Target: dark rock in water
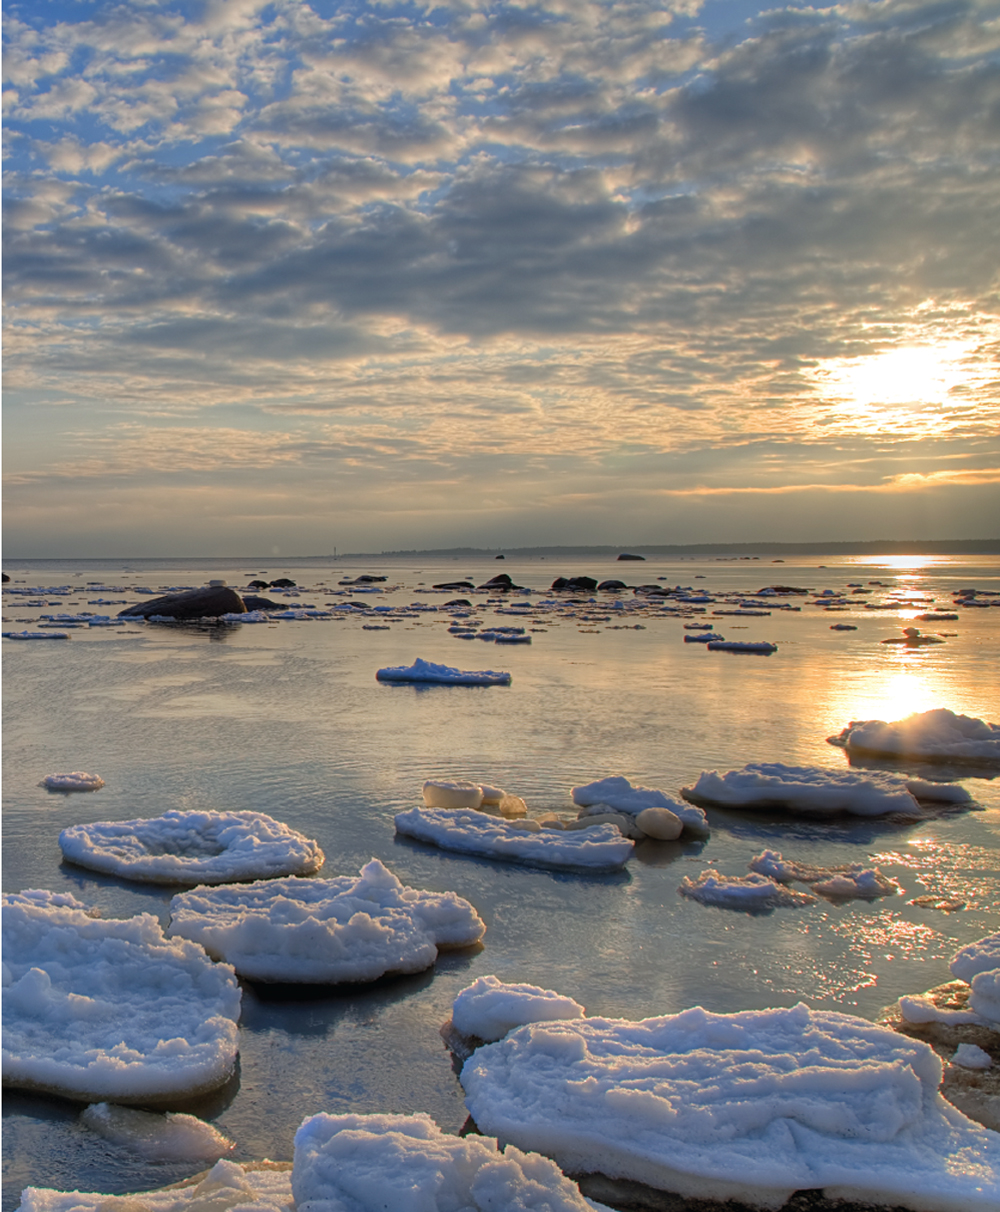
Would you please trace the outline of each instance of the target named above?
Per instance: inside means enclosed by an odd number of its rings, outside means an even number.
[[[598,591],[618,591],[628,589],[624,582],[612,579],[601,582],[597,587]]]
[[[761,593],[766,591],[781,595],[808,595],[810,591],[805,588],[796,587],[784,585],[772,585],[756,592]]]
[[[499,554],[494,558],[497,559],[505,559],[505,555],[501,554]]]
[[[568,578],[558,577],[551,585],[551,590],[564,590],[574,592],[591,592],[597,589],[598,583],[596,579],[585,576],[577,576]]]
[[[176,594],[172,594],[135,604],[118,613],[118,617],[141,617],[162,616],[178,619],[194,619],[218,616],[231,613],[246,613],[246,607],[243,600],[235,590],[221,586],[211,586]]]
[[[295,588],[296,584],[294,581],[287,578],[278,578],[278,579],[271,581],[267,587],[276,588]]]
[[[447,607],[457,606],[468,607],[473,606],[470,600],[463,598],[456,598],[458,599],[453,599],[444,604]]]
[[[617,561],[645,561],[645,557],[636,554],[622,553],[617,556]]]
[[[388,578],[385,576],[370,574],[362,574],[353,579],[345,579],[340,581],[339,584],[344,585],[365,585],[386,582]]]
[[[259,610],[286,609],[286,603],[279,603],[263,596],[243,594],[243,601],[247,611]]]
[[[499,574],[478,587],[479,590],[496,591],[507,591],[516,590],[522,588],[514,583],[508,574]]]
[[[475,588],[474,582],[462,580],[458,581],[434,584],[432,588],[439,590],[459,591],[464,589],[471,590]]]
[[[9,574],[3,573],[2,576],[2,583],[8,583],[10,580]]]
[[[263,589],[269,587],[269,583],[262,580],[256,579],[249,582],[248,588],[253,589]]]

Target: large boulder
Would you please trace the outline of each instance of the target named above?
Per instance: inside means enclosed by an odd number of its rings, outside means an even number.
[[[439,590],[447,590],[451,591],[466,590],[470,590],[475,589],[474,582],[466,580],[461,580],[434,584],[432,588]]]
[[[514,583],[511,577],[507,574],[499,574],[491,578],[482,585],[478,587],[479,590],[492,591],[500,591],[502,592],[516,590],[522,588]]]
[[[118,617],[143,617],[161,616],[176,619],[195,619],[233,613],[238,614],[247,612],[244,601],[234,589],[223,586],[208,586],[203,588],[167,595],[132,605],[119,613]]]
[[[611,579],[601,582],[597,587],[599,591],[619,591],[627,589],[626,584],[619,580]]]
[[[645,561],[645,557],[637,554],[622,553],[617,556],[617,561]]]
[[[551,589],[555,591],[562,590],[574,592],[592,592],[597,589],[598,583],[596,579],[585,576],[577,576],[568,578],[559,577],[551,584]]]

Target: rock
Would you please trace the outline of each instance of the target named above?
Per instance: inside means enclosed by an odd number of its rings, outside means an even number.
[[[598,591],[616,591],[625,590],[628,588],[624,582],[612,579],[601,582],[597,587]]]
[[[463,598],[456,599],[453,599],[444,604],[447,607],[457,606],[466,607],[471,607],[472,605],[470,600]]]
[[[683,823],[677,815],[668,809],[661,807],[648,807],[637,814],[635,821],[637,826],[646,836],[659,840],[672,841],[679,837],[683,829]]]
[[[501,554],[499,554],[494,557],[499,560],[505,559],[505,555]]]
[[[432,588],[439,590],[457,591],[464,590],[471,590],[475,588],[473,582],[466,580],[457,581],[434,584]]]
[[[269,587],[268,582],[258,579],[256,579],[249,582],[248,588],[253,589],[264,589]]]
[[[552,590],[563,590],[573,592],[592,592],[597,589],[598,583],[596,579],[585,576],[577,576],[569,578],[559,577],[550,585]]]
[[[194,619],[219,616],[225,614],[239,614],[247,612],[244,601],[236,591],[227,587],[208,587],[169,595],[138,603],[118,613],[118,617],[139,617],[164,616],[176,619]]]
[[[10,580],[9,574],[3,573],[2,576],[2,583],[8,583]]]
[[[791,595],[808,595],[810,591],[805,588],[796,587],[785,585],[771,585],[763,588],[757,593],[771,593],[784,596]],[[774,561],[778,563],[784,561]]]
[[[284,609],[287,607],[287,603],[278,603],[266,597],[256,595],[244,594],[243,601],[247,611],[259,610]]]
[[[425,805],[430,808],[455,809],[469,808],[479,809],[483,801],[483,791],[481,786],[466,780],[449,781],[439,780],[429,780],[424,783],[422,792]]]
[[[297,583],[287,578],[279,578],[270,582],[268,587],[275,588],[295,588]]]
[[[569,830],[588,827],[608,823],[616,825],[623,836],[636,840],[641,840],[645,835],[638,827],[635,819],[627,814],[609,810],[604,812],[592,810],[581,815],[576,822],[569,821],[564,827]]]
[[[479,590],[506,592],[523,588],[513,582],[511,577],[507,574],[499,574],[478,587]]]
[[[636,554],[622,553],[617,556],[617,561],[645,561],[645,557]]]

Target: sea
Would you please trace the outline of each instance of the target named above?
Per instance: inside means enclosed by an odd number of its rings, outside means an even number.
[[[293,580],[282,607],[327,611],[350,600],[365,607],[318,617],[229,626],[131,624],[122,628],[76,627],[60,642],[3,642],[3,888],[67,891],[111,917],[153,912],[166,927],[172,889],[105,877],[62,861],[57,835],[71,823],[155,816],[169,809],[261,810],[319,841],[327,856],[323,875],[355,874],[374,855],[413,888],[456,892],[473,903],[488,927],[481,947],[448,954],[423,974],[349,987],[243,985],[238,1074],[216,1094],[176,1107],[209,1120],[236,1143],[233,1158],[289,1160],[298,1123],[315,1112],[428,1112],[446,1132],[458,1133],[468,1121],[457,1066],[440,1033],[457,992],[482,975],[535,984],[576,998],[591,1015],[643,1018],[701,1005],[714,1012],[805,1004],[873,1019],[896,998],[946,982],[954,950],[1000,928],[1000,780],[983,770],[886,763],[879,768],[962,782],[974,807],[909,822],[866,818],[808,819],[771,812],[709,811],[710,837],[641,843],[622,874],[557,873],[458,855],[395,836],[393,814],[418,805],[425,779],[472,779],[524,797],[531,815],[572,808],[571,788],[613,774],[675,796],[704,772],[764,761],[845,769],[847,757],[826,740],[854,720],[895,719],[936,706],[1000,722],[1000,608],[961,608],[957,621],[913,622],[922,611],[950,609],[956,589],[1000,592],[1000,556],[866,556],[743,558],[506,558],[482,555],[291,559],[5,561],[4,631],[32,629],[47,615],[88,611],[113,615],[144,595],[224,580],[241,591],[252,581]],[[200,1163],[150,1163],[83,1126],[78,1103],[7,1089],[3,1100],[3,1210],[13,1212],[26,1185],[121,1194],[161,1186],[199,1171]],[[677,893],[682,881],[709,868],[739,876],[764,847],[810,864],[871,863],[899,883],[898,895],[754,913],[706,906]],[[556,575],[689,587],[705,614],[630,613],[614,607],[614,593],[549,593]],[[376,670],[419,659],[463,668],[510,671],[509,686],[390,685],[376,681]],[[448,631],[455,597],[467,597],[482,625],[524,626],[530,645],[461,640]],[[771,655],[720,653],[684,641],[684,623],[701,621],[732,639],[772,641]],[[810,589],[764,615],[715,616],[712,612],[770,585]],[[100,774],[105,788],[90,794],[55,794],[39,785],[49,773],[80,770]],[[532,593],[448,592],[432,586],[466,579],[478,587],[502,572]],[[917,647],[884,643],[910,624],[944,641]],[[407,616],[380,622],[375,607],[413,605]],[[824,589],[847,599],[837,611],[813,603]],[[927,895],[962,903],[951,911],[912,902]],[[364,574],[384,581],[342,586]]]

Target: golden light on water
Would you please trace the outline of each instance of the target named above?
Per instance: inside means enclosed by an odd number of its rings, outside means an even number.
[[[897,721],[911,714],[928,710],[939,705],[928,685],[920,675],[910,672],[901,672],[889,676],[876,694],[874,711],[872,717],[890,721]]]

